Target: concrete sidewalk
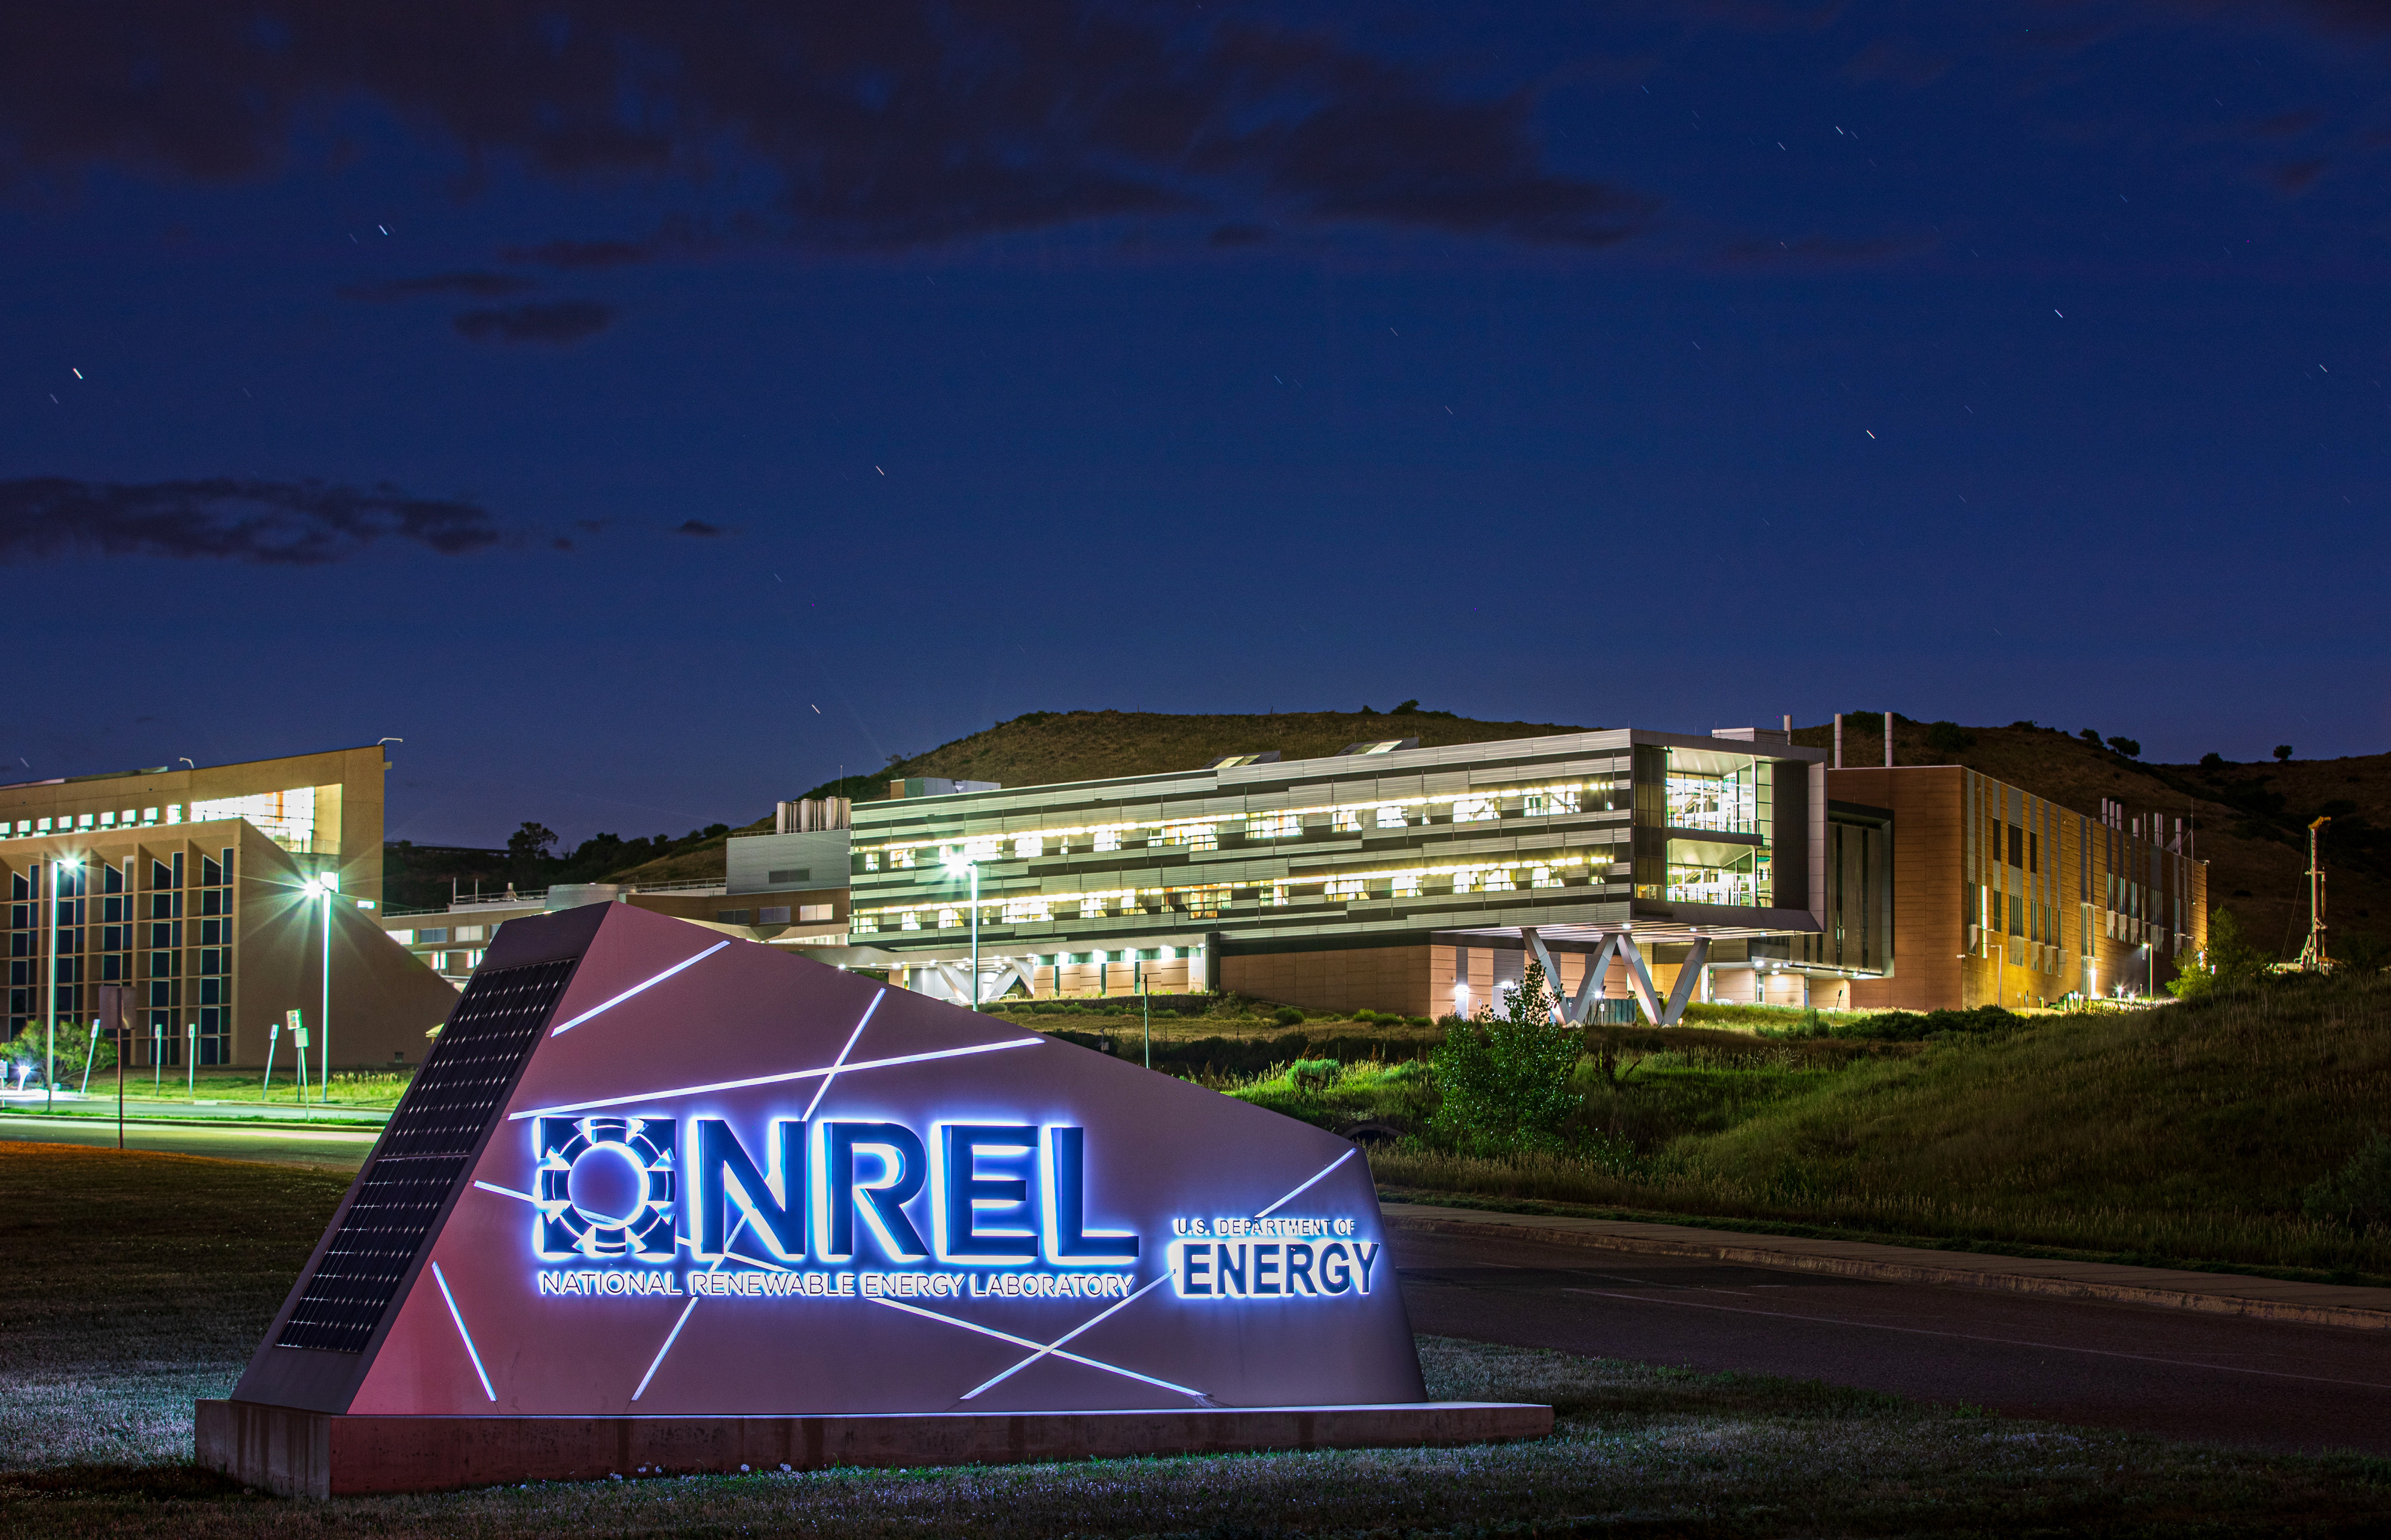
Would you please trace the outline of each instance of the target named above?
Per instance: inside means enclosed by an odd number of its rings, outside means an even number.
[[[1951,1285],[2071,1298],[2105,1300],[2314,1325],[2391,1330],[2391,1289],[2300,1282],[2239,1275],[2085,1262],[2001,1256],[1856,1241],[1717,1231],[1675,1225],[1532,1214],[1390,1202],[1381,1205],[1389,1224],[1455,1234],[1478,1234],[1889,1281]]]

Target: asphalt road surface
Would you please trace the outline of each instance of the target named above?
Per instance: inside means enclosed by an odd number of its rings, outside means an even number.
[[[165,1126],[127,1123],[124,1148],[230,1159],[355,1168],[362,1164],[380,1131],[368,1129],[308,1130],[302,1126]],[[94,1146],[114,1149],[117,1141],[116,1123],[107,1121],[0,1114],[0,1140]]]
[[[1746,1371],[1834,1382],[2054,1421],[2130,1429],[2173,1439],[2281,1450],[2353,1450],[2391,1456],[2391,1332],[2283,1324],[2147,1306],[2054,1299],[1966,1288],[1884,1283],[1558,1244],[1440,1234],[1391,1223],[1388,1235],[1415,1331],[1711,1371]]]

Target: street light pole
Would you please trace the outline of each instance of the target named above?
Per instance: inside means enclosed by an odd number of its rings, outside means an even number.
[[[968,875],[970,885],[970,1007],[976,1011],[979,1003],[979,872],[976,864],[968,853],[968,848],[964,847],[962,853],[949,855],[944,863],[950,877]]]
[[[333,901],[338,892],[339,881],[337,872],[326,872],[308,879],[302,890],[308,899],[319,897],[323,900],[323,936],[320,983],[321,989],[317,1030],[320,1035],[319,1055],[318,1102],[322,1104],[328,1100],[330,1033],[329,1026],[330,979]]]
[[[50,965],[45,1020],[45,1111],[55,1110],[55,1061],[58,995],[62,969],[58,949],[59,910],[64,871],[71,866],[80,871],[82,861],[60,856],[53,858],[49,899],[50,912],[49,937]]]

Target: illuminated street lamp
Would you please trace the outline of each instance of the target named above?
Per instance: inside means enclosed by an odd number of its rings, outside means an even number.
[[[329,1013],[332,903],[339,888],[338,873],[327,871],[308,879],[303,886],[303,894],[309,900],[320,898],[323,903],[324,932],[318,1030],[320,1034],[318,1103],[327,1101],[329,1082]]]
[[[71,866],[80,871],[82,861],[60,856],[54,859],[49,898],[50,905],[49,947],[51,967],[47,997],[45,1037],[45,1111],[55,1110],[55,1060],[58,992],[61,969],[58,949],[58,915],[63,872]]]
[[[966,847],[958,847],[947,853],[942,863],[950,878],[968,877],[970,884],[970,1006],[976,1011],[978,1006],[979,970],[978,913],[979,872]]]

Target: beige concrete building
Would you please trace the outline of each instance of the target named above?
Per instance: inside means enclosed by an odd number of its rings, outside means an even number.
[[[310,1064],[352,1069],[420,1063],[430,1029],[445,1020],[457,991],[385,937],[376,922],[382,880],[384,751],[373,746],[226,765],[151,768],[0,787],[0,868],[9,891],[6,1034],[124,1028],[130,1064],[264,1067],[274,1028],[296,1008],[311,1032]],[[323,1017],[329,956],[330,1020]]]

